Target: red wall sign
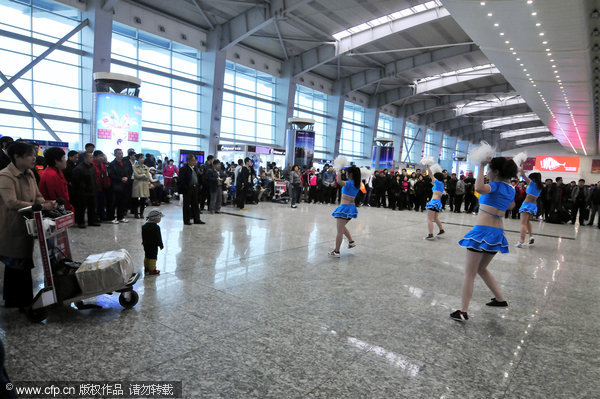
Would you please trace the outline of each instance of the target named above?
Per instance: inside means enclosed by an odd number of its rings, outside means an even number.
[[[536,161],[535,166],[536,170],[542,171],[553,172],[566,172],[575,173],[579,172],[580,158],[578,157],[552,156],[536,156]]]

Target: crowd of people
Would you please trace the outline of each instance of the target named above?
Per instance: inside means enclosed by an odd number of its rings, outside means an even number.
[[[503,171],[503,160],[492,162],[487,176],[483,172],[483,162],[476,180],[471,173],[459,176],[440,168],[414,171],[366,170],[351,166],[336,169],[333,165],[324,165],[322,170],[289,164],[283,169],[272,163],[257,168],[249,157],[234,163],[223,163],[210,154],[201,164],[194,155],[188,155],[185,164],[178,168],[171,159],[156,160],[152,155],[114,149],[112,161],[92,144],[87,144],[83,152],[67,151],[57,147],[46,148],[42,157],[38,156],[39,146],[20,140],[14,141],[9,137],[2,137],[0,155],[0,261],[5,264],[4,296],[8,306],[20,306],[31,301],[31,277],[33,241],[24,230],[17,210],[39,202],[45,210],[74,211],[77,227],[100,226],[102,222],[118,224],[127,223],[129,213],[135,218],[143,218],[147,205],[159,206],[181,196],[183,225],[204,224],[200,216],[206,207],[210,213],[220,213],[222,205],[229,203],[244,211],[247,205],[269,200],[287,202],[294,209],[301,200],[310,203],[339,204],[333,214],[337,220],[336,248],[329,254],[338,258],[343,236],[348,238],[348,249],[356,246],[345,224],[358,215],[356,207],[367,206],[401,210],[428,211],[428,239],[433,239],[434,223],[439,227],[438,235],[445,233],[438,214],[448,207],[449,211],[473,213],[487,219],[488,227],[504,218],[522,218],[520,246],[525,244],[526,233],[530,235],[529,244],[533,244],[531,218],[539,217],[549,222],[563,223],[568,222],[592,225],[597,214],[600,229],[600,185],[586,185],[584,179],[564,185],[562,178],[542,180],[540,173],[522,174],[520,180],[511,163],[509,171]],[[157,274],[154,248],[147,252],[145,267],[147,274]],[[146,229],[154,234],[162,213],[155,210],[146,218],[151,224]],[[465,236],[464,243],[470,249],[479,235],[492,233],[475,229],[470,237]],[[468,261],[474,268],[489,261],[484,249],[483,257],[472,255]],[[163,247],[156,238],[144,239],[147,245]],[[490,287],[497,295],[496,302],[505,303],[492,283]],[[465,292],[465,302],[461,311],[467,312],[469,292]],[[496,204],[489,199],[500,194],[501,204]],[[497,236],[502,239],[500,253],[505,250],[505,238]]]

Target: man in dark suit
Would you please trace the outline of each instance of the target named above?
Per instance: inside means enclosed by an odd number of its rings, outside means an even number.
[[[236,195],[238,203],[238,207],[242,210],[247,210],[245,207],[246,196],[247,192],[252,185],[251,180],[251,174],[252,162],[250,158],[246,156],[245,161],[245,165],[241,169],[238,176],[236,184]]]
[[[129,160],[124,158],[122,149],[115,149],[114,152],[115,158],[109,165],[107,169],[111,182],[112,189],[115,198],[113,204],[114,206],[107,210],[107,218],[112,219],[115,215],[115,211],[114,207],[116,207],[116,217],[113,221],[114,224],[122,223],[126,223],[129,221],[124,217],[126,216],[130,198],[129,186],[133,172],[133,169]]]
[[[6,167],[11,163],[11,159],[8,155],[7,150],[8,146],[14,141],[12,137],[6,136],[4,136],[0,138],[0,170],[4,169]]]
[[[179,191],[183,196],[183,221],[185,225],[191,225],[190,218],[192,218],[194,224],[206,224],[200,220],[199,197],[200,175],[199,177],[197,166],[198,161],[196,156],[192,154],[188,154],[186,163],[179,171],[178,181]]]

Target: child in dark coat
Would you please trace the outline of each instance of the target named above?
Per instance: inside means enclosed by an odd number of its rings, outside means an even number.
[[[163,215],[160,211],[152,210],[148,215],[146,219],[147,221],[142,227],[142,244],[144,248],[145,255],[144,262],[145,275],[159,275],[161,271],[156,269],[157,256],[158,252],[158,248],[162,249],[164,248],[161,235],[161,230],[158,224],[160,222]]]

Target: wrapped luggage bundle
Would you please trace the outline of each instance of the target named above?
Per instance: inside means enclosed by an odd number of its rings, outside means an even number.
[[[127,250],[122,249],[114,251],[110,251],[98,254],[89,255],[75,273],[80,287],[83,294],[102,292],[110,292],[122,288],[134,273],[134,267],[133,262]]]

